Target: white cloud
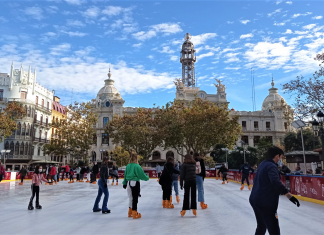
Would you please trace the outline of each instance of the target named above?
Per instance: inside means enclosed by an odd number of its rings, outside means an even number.
[[[240,36],[240,39],[250,38],[254,36],[252,33],[248,33],[250,34],[244,34]]]
[[[291,5],[292,3],[292,1],[288,1],[284,3]]]
[[[214,55],[214,53],[213,52],[210,52],[196,56],[197,60],[201,59],[205,57],[209,57]]]
[[[204,49],[207,50],[208,50],[216,52],[220,50],[220,47],[215,48],[217,47],[211,47],[207,45],[206,45]]]
[[[84,23],[78,20],[74,20],[70,19],[68,20],[67,21],[67,26],[78,27],[83,27],[86,25]]]
[[[171,56],[170,60],[171,59],[173,61],[177,61],[178,60],[178,56]]]
[[[151,30],[146,32],[144,31],[142,31],[132,34],[134,38],[138,39],[136,40],[144,41],[151,38],[156,36],[156,32]]]
[[[134,47],[138,48],[142,46],[142,43],[136,43],[138,44],[133,44],[133,48]]]
[[[303,14],[298,13],[293,15],[292,18],[296,18],[300,16],[306,16],[312,14],[312,12],[305,12],[307,13]]]
[[[63,30],[59,32],[69,35],[71,37],[83,37],[87,35],[87,33],[83,33],[78,31],[73,32],[71,31],[65,31]]]
[[[281,12],[282,9],[276,9],[276,10],[272,12],[267,14],[268,17],[272,17],[271,16]]]
[[[315,16],[311,18],[314,19],[318,20],[323,18],[323,16]]]
[[[226,70],[237,70],[241,68],[242,67],[225,67]]]
[[[191,41],[195,46],[202,44],[203,44],[209,39],[216,37],[218,35],[215,33],[204,33],[206,34],[195,35],[197,36],[192,36]]]
[[[87,1],[83,0],[65,0],[65,2],[69,3],[67,4],[76,5],[81,5]]]
[[[224,63],[228,63],[240,61],[238,57],[236,56],[240,53],[228,53],[224,55],[224,56],[228,58],[225,62],[224,60]]]
[[[235,22],[233,21],[227,21],[227,24],[233,24]]]
[[[279,4],[283,1],[281,0],[277,0],[276,3],[277,6]]]
[[[24,10],[24,12],[25,14],[30,16],[35,19],[40,20],[44,18],[43,14],[43,10],[39,7],[33,6],[35,7],[29,7]]]
[[[114,16],[118,15],[124,11],[125,11],[126,8],[124,8],[117,6],[108,6],[101,12],[104,14],[110,16]]]
[[[164,46],[162,51],[158,51],[161,53],[165,53],[170,54],[174,53],[174,50],[170,49],[170,47],[168,46]]]
[[[92,18],[96,18],[100,13],[100,9],[98,7],[94,6],[89,8],[86,11],[82,12],[82,16],[83,15],[86,17]]]
[[[150,26],[150,30],[146,31],[142,31],[135,33],[132,34],[132,36],[136,38],[138,40],[144,41],[153,37],[157,36],[157,33],[162,33],[165,35],[167,35],[177,33],[182,31],[181,27],[176,23],[161,23],[163,24],[159,24]]]
[[[53,14],[58,12],[59,8],[56,6],[48,6],[47,8],[46,6],[46,11],[49,13]]]
[[[147,55],[147,58],[152,59],[155,57],[153,55],[149,55],[148,57]]]
[[[95,48],[91,46],[89,46],[87,47],[82,49],[78,51],[75,51],[75,54],[78,56],[88,56],[91,52],[95,51]]]
[[[287,29],[285,33],[282,34],[292,34],[293,33],[292,30],[288,29]]]
[[[278,23],[275,22],[274,25],[277,26],[284,26],[286,24],[284,22]]]
[[[63,43],[63,44],[58,45],[51,48],[51,50],[50,54],[53,55],[59,55],[64,53],[70,50],[71,46],[71,45],[67,43]]]
[[[239,21],[243,24],[246,24],[250,22],[250,20],[241,20]]]
[[[305,26],[301,27],[304,29],[310,30],[316,26],[316,24],[310,24]]]

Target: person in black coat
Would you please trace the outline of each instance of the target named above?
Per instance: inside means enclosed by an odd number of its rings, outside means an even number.
[[[197,203],[196,192],[197,188],[196,181],[196,162],[190,154],[186,154],[184,164],[182,164],[180,171],[180,186],[181,190],[185,189],[184,195],[183,206],[182,210],[180,213],[182,217],[185,215],[186,211],[192,209],[195,216],[197,216]],[[183,181],[185,181],[185,183],[183,186]],[[191,201],[191,206],[190,204]]]
[[[178,170],[174,169],[175,164],[174,163],[174,159],[173,157],[169,157],[167,160],[167,162],[164,166],[164,168],[160,178],[159,183],[161,185],[163,192],[163,208],[174,208],[174,206],[170,201],[170,196],[172,192],[172,183],[173,181],[172,174],[178,174],[180,173]]]
[[[279,200],[279,195],[285,195],[288,199],[299,207],[300,206],[299,202],[285,187],[280,180],[280,174],[278,170],[277,162],[281,159],[284,153],[281,149],[275,146],[273,146],[268,149],[268,154],[269,158],[260,163],[256,175],[255,175],[253,188],[249,200],[251,205],[254,211],[257,222],[257,226],[256,230],[255,235],[264,235],[267,229],[270,235],[280,235],[280,231],[277,213],[277,211]]]
[[[194,155],[194,159],[196,162],[196,182],[198,193],[198,203],[199,201],[202,209],[207,209],[208,207],[206,203],[205,205],[204,190],[204,179],[206,176],[206,171],[204,161],[202,157],[201,157],[199,153],[195,152]]]
[[[99,168],[96,161],[95,163],[94,161],[94,164],[92,170],[92,178],[91,183],[94,183],[94,185],[96,181],[96,177],[99,172]]]
[[[227,174],[228,170],[225,166],[225,164],[222,164],[222,165],[218,172],[218,177],[220,177],[220,173],[222,173],[222,180],[223,180],[222,184],[226,184],[225,183],[226,180],[228,184]]]
[[[246,180],[249,190],[251,190],[251,188],[249,182],[249,178],[250,170],[252,174],[254,171],[254,169],[249,166],[248,162],[246,162],[240,167],[239,172],[240,174],[242,170],[242,184],[240,189],[243,190],[244,188],[244,181]]]
[[[21,170],[19,171],[18,176],[20,173],[21,177],[21,183],[19,183],[19,185],[23,185],[23,181],[26,176],[28,173],[27,168],[26,170],[26,166],[23,166]]]

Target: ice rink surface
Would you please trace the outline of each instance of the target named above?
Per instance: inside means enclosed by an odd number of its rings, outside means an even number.
[[[40,191],[40,203],[44,209],[29,211],[27,207],[31,193],[30,187],[31,181],[25,181],[23,186],[19,186],[18,182],[0,183],[0,234],[54,234],[69,235],[76,234],[80,235],[111,234],[206,234],[235,235],[251,235],[255,233],[256,223],[253,211],[248,201],[250,191],[246,188],[241,192],[239,184],[231,182],[223,186],[220,180],[210,179],[205,179],[205,200],[208,205],[208,209],[202,211],[199,206],[195,218],[190,210],[182,219],[180,215],[184,193],[180,190],[180,204],[174,203],[175,209],[162,209],[162,189],[155,179],[151,179],[147,182],[141,182],[141,192],[142,196],[139,200],[138,211],[142,214],[142,218],[135,220],[127,217],[128,207],[128,199],[126,191],[122,188],[121,181],[119,186],[108,186],[109,194],[108,207],[112,214],[93,213],[92,209],[99,186],[86,183],[79,183],[69,184],[65,181],[52,186],[42,184]],[[283,195],[280,199],[278,214],[282,235],[324,235],[324,206],[308,202],[302,201],[299,209],[287,199]]]

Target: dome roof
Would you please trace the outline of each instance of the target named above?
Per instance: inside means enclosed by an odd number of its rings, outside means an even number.
[[[272,78],[272,84],[271,82],[272,88],[269,89],[269,94],[264,100],[262,106],[262,110],[265,111],[269,111],[271,110],[273,106],[281,106],[281,102],[282,100],[286,103],[283,97],[279,94],[278,93],[278,89],[274,87],[274,83]]]
[[[97,95],[99,97],[103,97],[105,95],[111,96],[114,95],[120,96],[120,94],[116,87],[114,85],[114,80],[113,80],[110,78],[111,76],[110,70],[109,69],[108,77],[109,78],[104,81],[105,83],[104,87],[102,87],[99,91]]]

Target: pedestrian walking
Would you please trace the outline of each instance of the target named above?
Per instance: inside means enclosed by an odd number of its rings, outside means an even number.
[[[31,188],[32,194],[28,207],[28,210],[32,210],[34,209],[33,204],[33,200],[36,194],[36,209],[42,209],[42,207],[39,203],[39,194],[41,181],[48,182],[44,177],[42,173],[42,166],[37,165],[36,167],[33,175]]]
[[[254,179],[254,184],[250,196],[249,200],[252,207],[254,211],[257,223],[257,227],[254,235],[264,235],[267,229],[270,235],[280,235],[280,230],[278,216],[277,211],[279,200],[279,195],[284,195],[293,203],[299,207],[300,205],[299,201],[287,190],[280,180],[280,175],[277,164],[280,159],[282,158],[284,153],[283,150],[275,146],[273,146],[268,149],[267,159],[260,163]]]
[[[55,179],[56,175],[56,167],[54,166],[52,166],[50,172],[51,180],[50,185],[53,185],[54,182],[54,180],[56,185],[57,183]]]
[[[66,177],[65,180],[67,181],[69,177],[70,168],[68,164],[66,164],[65,173]]]
[[[156,181],[159,181],[161,176],[162,168],[159,164],[158,162],[156,166],[156,171],[158,175],[158,180]]]
[[[185,189],[184,196],[182,211],[180,213],[182,217],[185,215],[186,211],[192,209],[195,216],[197,216],[197,205],[196,192],[197,188],[196,181],[196,162],[192,156],[193,155],[187,154],[185,157],[184,163],[182,165],[180,171],[180,184],[181,190]]]
[[[108,160],[109,162],[108,157],[104,157],[104,159],[103,159],[100,171],[100,177],[98,181],[98,193],[94,204],[93,211],[94,212],[98,212],[102,211],[103,214],[106,214],[111,212],[108,208],[107,206],[109,197],[109,193],[107,185],[107,181],[109,177]],[[99,203],[101,199],[102,194],[104,194],[103,205],[102,203],[102,208],[99,208]]]
[[[171,202],[170,200],[170,196],[172,192],[173,174],[177,174],[181,173],[177,170],[173,168],[175,167],[174,163],[174,158],[172,157],[168,157],[167,162],[164,166],[164,169],[162,173],[160,178],[159,183],[161,185],[163,193],[162,197],[163,201],[162,206],[163,204],[163,208],[174,208],[174,206]]]
[[[249,179],[250,171],[252,175],[254,171],[254,169],[249,166],[248,162],[246,162],[240,167],[239,172],[240,174],[242,170],[242,175],[241,186],[240,190],[243,190],[244,188],[244,181],[246,180],[248,187],[248,188],[251,192],[251,188],[249,183]]]
[[[99,168],[96,161],[95,163],[94,161],[94,165],[92,169],[92,184],[96,184],[96,179],[97,175],[99,172]]]
[[[0,183],[5,177],[5,170],[1,162],[1,159],[0,161]]]
[[[226,168],[225,164],[222,164],[218,172],[218,177],[220,177],[220,173],[222,173],[222,180],[223,180],[222,184],[225,184],[225,181],[227,181],[227,184],[229,182],[227,178],[228,169]]]
[[[70,181],[67,183],[74,183],[74,178],[73,180],[74,172],[74,171],[71,167],[70,170]]]
[[[23,166],[21,170],[19,171],[18,176],[20,175],[21,180],[21,184],[20,182],[19,185],[23,185],[23,181],[26,176],[28,173],[27,168],[26,170],[26,166]]]
[[[78,182],[80,181],[80,173],[81,169],[80,166],[77,166],[76,169],[76,179],[77,177],[76,182]]]
[[[46,173],[47,181],[49,181],[50,175],[50,168],[49,164],[46,164]]]
[[[173,180],[172,184],[172,188],[174,189],[176,197],[176,200],[178,204],[180,203],[179,192],[178,182],[179,180],[179,174],[174,174],[176,173],[172,174],[172,180]],[[179,166],[179,162],[177,161],[175,161],[175,165],[174,168],[176,171],[180,171]],[[172,205],[172,190],[171,188],[171,192],[170,201]]]
[[[79,182],[84,182],[84,175],[86,171],[86,166],[82,166],[80,172],[80,178]]]
[[[206,176],[206,171],[204,161],[198,152],[194,153],[194,159],[196,162],[196,181],[198,193],[198,203],[199,201],[202,209],[207,209],[208,207],[206,203],[205,205],[204,190],[204,180]]]
[[[112,184],[110,185],[114,185],[114,179],[116,179],[116,185],[118,185],[118,178],[119,180],[118,173],[118,168],[116,164],[116,162],[113,162],[112,172],[111,177],[112,175]]]
[[[133,217],[133,219],[136,219],[141,218],[141,214],[140,213],[139,214],[137,209],[138,199],[140,192],[140,180],[148,181],[149,177],[145,174],[143,170],[138,163],[138,155],[136,154],[132,154],[130,158],[130,162],[126,167],[124,174],[124,179],[122,183],[124,189],[127,189],[128,196],[129,198],[129,202],[128,217]]]
[[[87,182],[86,180],[87,183],[91,182],[90,179],[90,168],[88,165],[86,168],[87,178]]]

